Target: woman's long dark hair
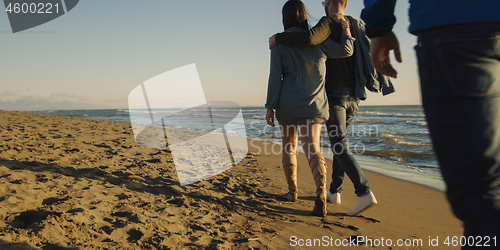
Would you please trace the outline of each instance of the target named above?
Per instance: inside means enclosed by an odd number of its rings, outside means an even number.
[[[310,29],[309,28],[307,17],[307,12],[305,6],[301,0],[289,0],[284,4],[282,11],[283,21],[283,25],[285,30],[295,26],[299,26],[306,30]]]

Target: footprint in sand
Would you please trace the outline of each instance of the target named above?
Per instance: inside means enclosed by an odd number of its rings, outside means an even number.
[[[46,205],[51,206],[49,205],[57,204],[61,203],[70,199],[70,196],[66,196],[66,197],[59,199],[61,198],[54,197],[48,198],[43,200],[42,205]]]
[[[130,236],[126,239],[130,242],[136,242],[141,239],[144,234],[138,229],[132,229],[127,232],[127,234]]]
[[[11,216],[6,219],[6,223],[7,222],[18,228],[27,228],[39,223],[49,218],[50,217],[60,217],[63,213],[51,212],[43,210],[27,210],[29,211],[22,212],[16,216]]]

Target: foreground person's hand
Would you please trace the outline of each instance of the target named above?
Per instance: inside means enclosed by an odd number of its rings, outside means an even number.
[[[396,60],[401,63],[402,61],[400,49],[398,39],[392,31],[380,37],[375,37],[371,39],[371,60],[373,65],[375,69],[381,73],[390,77],[397,78],[397,72],[391,64],[390,59],[390,51],[393,49]]]

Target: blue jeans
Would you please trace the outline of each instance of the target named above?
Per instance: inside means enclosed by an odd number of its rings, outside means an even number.
[[[447,189],[447,197],[456,216],[464,222],[464,236],[500,236],[500,66],[500,22],[450,25],[418,32],[418,43],[415,48],[418,59],[423,105],[433,145]],[[500,238],[497,238],[497,245],[500,245]]]
[[[330,117],[327,123],[327,129],[334,156],[333,158],[332,173],[332,181],[330,185],[330,193],[339,193],[343,192],[342,185],[346,172],[354,185],[355,189],[355,193],[359,196],[366,194],[371,190],[368,182],[355,158],[349,150],[348,137],[348,133],[349,127],[352,122],[354,115],[357,113],[360,100],[357,98],[345,96],[328,95]]]

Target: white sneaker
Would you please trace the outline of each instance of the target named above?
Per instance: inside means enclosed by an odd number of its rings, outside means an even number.
[[[352,210],[347,211],[346,214],[349,216],[355,216],[360,214],[378,203],[373,193],[370,191],[369,193],[361,196],[362,197],[357,197],[357,200],[355,205]]]
[[[341,202],[341,194],[339,193],[333,193],[333,194],[329,192],[327,194],[327,201],[330,203],[336,204],[340,204]]]

